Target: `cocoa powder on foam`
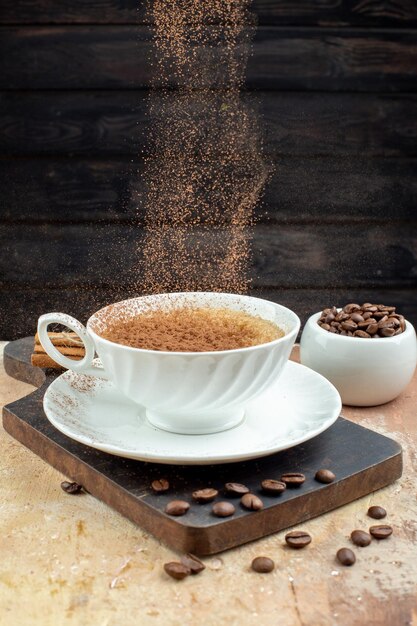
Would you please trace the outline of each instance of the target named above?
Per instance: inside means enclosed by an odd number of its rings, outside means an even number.
[[[247,347],[269,342],[281,337],[285,334],[275,323],[247,313],[228,309],[198,308],[181,308],[164,311],[152,311],[124,320],[116,319],[108,324],[107,329],[102,329],[100,333],[102,337],[116,343],[133,347],[161,351],[190,352],[200,352],[228,350]]]

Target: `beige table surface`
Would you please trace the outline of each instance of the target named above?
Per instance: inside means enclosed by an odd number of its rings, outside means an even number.
[[[177,554],[88,494],[73,496],[65,494],[60,487],[63,476],[21,445],[2,430],[0,439],[1,513],[0,625],[35,625],[159,626],[210,625],[355,626],[394,626],[417,625],[417,479],[417,374],[412,384],[396,401],[384,406],[366,409],[345,408],[344,415],[356,422],[392,437],[403,446],[405,466],[402,479],[389,487],[302,525],[314,538],[309,547],[298,553],[283,546],[285,531],[205,560],[207,569],[201,574],[181,581],[173,581],[163,572],[163,563],[177,558]],[[368,548],[356,548],[357,562],[352,568],[343,568],[334,559],[338,548],[350,545],[349,534],[355,528],[367,529],[374,522],[365,513],[371,504],[383,505],[388,511],[387,522],[394,527],[394,535],[386,541],[373,541]],[[0,403],[5,404],[29,393],[33,388],[8,377],[0,365]],[[261,575],[250,571],[250,562],[257,555],[268,555],[276,561],[276,569],[271,575]]]

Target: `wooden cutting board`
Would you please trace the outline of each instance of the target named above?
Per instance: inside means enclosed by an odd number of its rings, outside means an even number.
[[[400,445],[388,438],[340,417],[327,431],[307,442],[285,451],[257,460],[239,463],[208,466],[172,466],[140,462],[113,456],[73,441],[55,429],[46,418],[43,409],[43,397],[46,389],[59,373],[32,367],[30,361],[34,338],[29,337],[9,343],[5,348],[4,361],[6,372],[14,378],[31,383],[40,388],[29,395],[3,408],[3,426],[8,433],[72,480],[82,484],[85,490],[106,503],[154,535],[179,552],[189,551],[201,555],[213,554],[303,522],[383,487],[399,478],[402,472],[402,453]],[[235,499],[236,512],[233,517],[220,519],[211,514],[211,504],[192,503],[189,512],[181,517],[170,517],[163,512],[167,503],[174,498],[192,502],[191,493],[196,489],[210,486],[220,490],[217,500],[227,499],[223,492],[225,482],[240,482],[246,485],[264,501],[264,509],[257,512],[245,511]],[[280,497],[267,496],[260,491],[260,482],[267,478],[277,478],[289,471],[303,472],[307,479],[299,489],[287,489]],[[336,475],[336,481],[327,485],[318,483],[313,477],[318,468],[330,468]],[[172,486],[167,494],[155,495],[150,488],[151,481],[161,477],[167,478]]]

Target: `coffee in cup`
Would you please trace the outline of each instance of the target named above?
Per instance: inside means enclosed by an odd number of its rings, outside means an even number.
[[[146,311],[131,318],[118,319],[116,316],[100,334],[104,338],[115,343],[141,349],[174,352],[205,352],[231,350],[249,347],[273,341],[283,336],[285,332],[272,321],[241,311],[236,311],[225,308],[196,308],[191,306]]]

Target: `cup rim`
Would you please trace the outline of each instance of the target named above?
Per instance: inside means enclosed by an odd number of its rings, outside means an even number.
[[[99,340],[99,341],[112,346],[116,346],[139,353],[166,355],[197,356],[219,355],[245,352],[252,351],[279,344],[289,340],[295,335],[296,338],[301,326],[301,320],[295,312],[288,308],[282,305],[269,300],[246,295],[221,292],[169,292],[171,293],[152,294],[144,296],[139,296],[119,301],[103,307],[91,315],[86,324],[89,333]],[[111,341],[98,334],[91,328],[91,324],[94,317],[109,307],[133,300],[151,298],[158,296],[194,296],[211,295],[240,298],[260,301],[265,302],[288,312],[295,318],[295,325],[293,329],[279,338],[272,341],[242,348],[238,348],[226,350],[210,351],[163,351],[140,348],[129,346]]]
[[[309,324],[313,328],[317,327],[317,331],[324,333],[333,339],[343,341],[349,340],[351,344],[359,342],[361,345],[365,343],[362,337],[358,337],[341,335],[337,333],[332,333],[320,327],[317,321],[320,317],[322,310],[310,316],[305,325]],[[379,340],[388,341],[386,340],[397,342],[406,339],[409,335],[413,333],[414,329],[413,325],[408,320],[404,318],[406,326],[405,330],[398,335],[389,337],[378,337]],[[372,342],[372,345],[377,345],[381,342]]]

